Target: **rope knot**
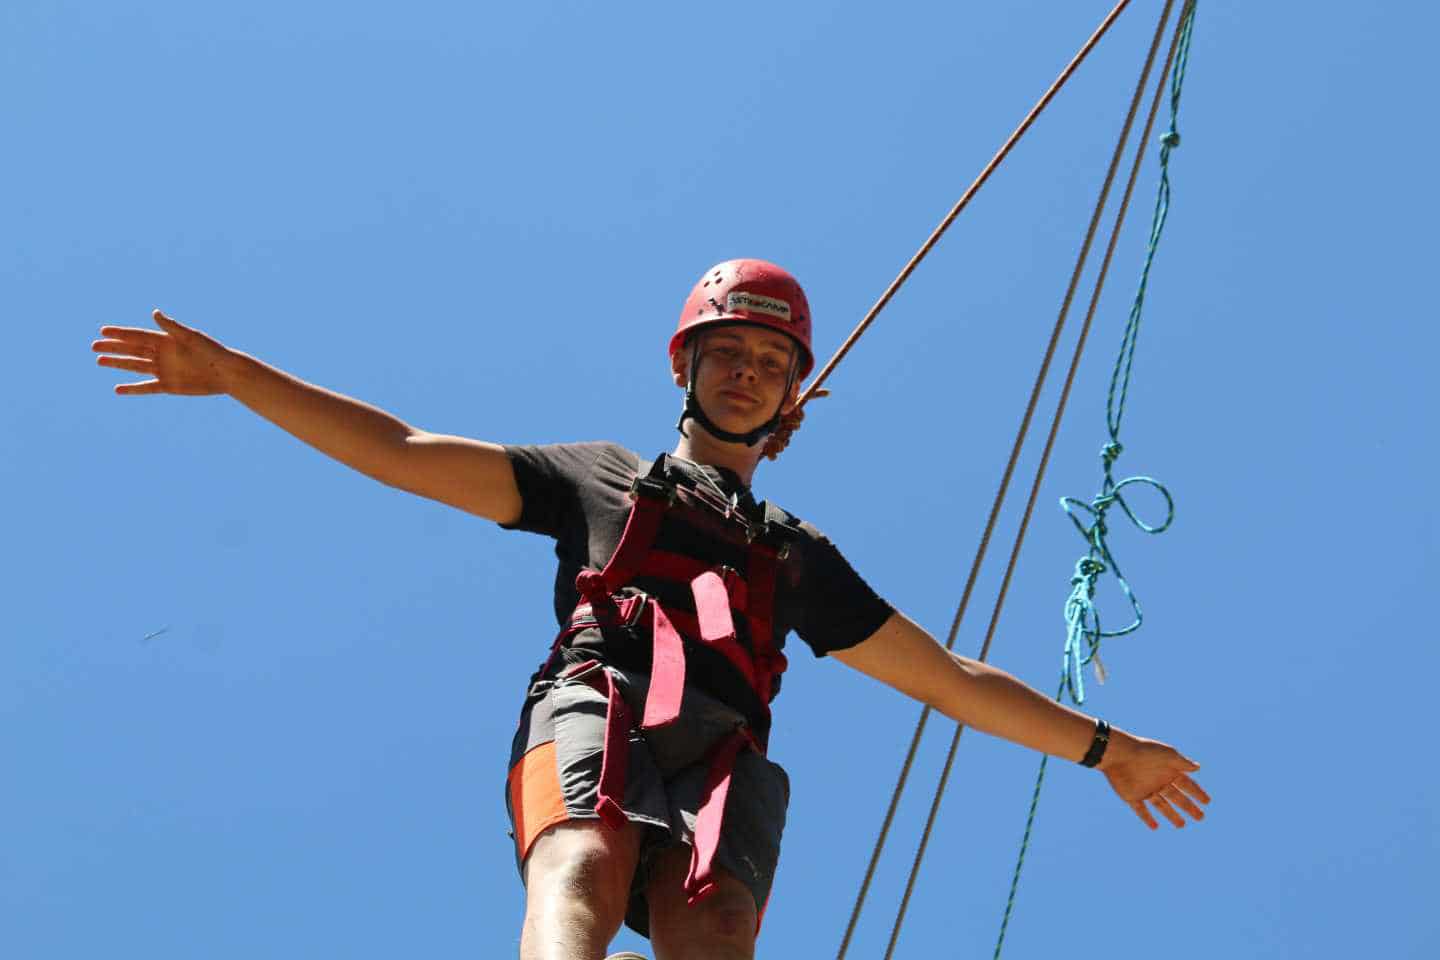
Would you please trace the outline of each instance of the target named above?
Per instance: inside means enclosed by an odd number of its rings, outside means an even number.
[[[766,440],[762,449],[763,456],[773,461],[786,449],[795,431],[799,429],[804,417],[803,405],[797,405],[792,411],[781,415],[779,424]],[[814,391],[813,398],[817,399],[829,396],[830,392],[824,388]]]
[[[1092,542],[1097,538],[1102,540],[1108,535],[1109,531],[1105,516],[1105,512],[1113,498],[1106,498],[1106,502],[1101,505],[1097,511],[1095,521],[1091,528],[1091,536]]]
[[[1160,142],[1163,147],[1171,149],[1177,148],[1181,142],[1181,137],[1178,131],[1172,128],[1161,136]]]
[[[1102,448],[1101,454],[1104,465],[1108,467],[1114,463],[1123,452],[1123,445],[1116,441],[1112,441],[1105,444]]]

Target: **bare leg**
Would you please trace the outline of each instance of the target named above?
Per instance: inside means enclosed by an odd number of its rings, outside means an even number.
[[[674,846],[659,855],[647,889],[650,911],[650,937],[658,960],[753,960],[758,913],[752,894],[737,878],[717,868],[718,890],[693,907],[688,904],[682,885],[689,868],[690,847]]]
[[[634,823],[615,833],[599,822],[586,820],[561,823],[545,831],[536,839],[525,862],[526,910],[520,945],[520,960],[602,960],[608,944],[622,925],[637,860],[641,831]]]

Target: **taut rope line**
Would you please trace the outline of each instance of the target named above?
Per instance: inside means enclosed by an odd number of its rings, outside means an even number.
[[[813,398],[829,395],[822,388],[825,380],[868,328],[983,185],[1006,157],[1128,5],[1131,0],[1120,0],[1063,70],[932,233],[802,393],[795,408],[783,417],[780,426],[765,442],[764,455],[773,460],[784,450],[803,419],[803,406]]]
[[[1159,99],[1153,102],[1127,188],[1121,200],[1102,264],[1062,393],[1005,570],[978,660],[986,661],[1044,474],[1086,338],[1126,212]],[[1060,311],[1050,346],[1037,381],[1037,391],[1046,379],[1055,343],[1063,329],[1140,105],[1173,7],[1173,0],[1166,0],[1137,83],[1080,251]],[[892,930],[884,960],[892,956],[948,781],[964,726],[956,725]],[[1162,85],[1176,46],[1173,39],[1162,75]],[[963,600],[953,628],[957,631],[963,612]],[[1029,410],[1022,431],[1029,431]],[[1024,432],[1017,439],[1017,452],[1024,439]],[[976,568],[983,558],[977,555]],[[1038,395],[1032,395],[1032,407]]]
[[[953,649],[960,625],[963,619],[1002,506],[1032,418],[1047,377],[1050,364],[1067,316],[1070,303],[1101,213],[1123,146],[1123,142],[1112,160],[1100,203],[1092,217],[1083,249],[1054,328],[1040,369],[1032,389],[1016,439],[1005,467],[1000,485],[994,500],[958,607],[947,637],[946,650]],[[928,720],[931,708],[927,705],[922,710],[904,760],[891,801],[887,810],[841,943],[836,960],[844,960],[862,909],[901,796],[908,779],[918,747]],[[948,225],[980,184],[988,177],[990,171],[1030,124],[1044,106],[1108,29],[1127,4],[1121,3],[1115,7],[1105,19],[1037,105],[985,171],[942,224],[942,228]],[[938,237],[939,229],[931,239],[892,286],[886,294],[846,342],[841,351],[828,363],[806,392],[805,397],[811,395],[865,328],[892,295],[909,272]],[[1140,99],[1143,95],[1143,77],[1128,113],[1125,128],[1126,137]],[[1164,24],[1163,20],[1157,28],[1156,37],[1146,63],[1147,76]],[[1167,18],[1172,0],[1167,0],[1166,11]],[[906,898],[907,902],[911,890],[907,887]],[[947,760],[947,776],[951,760]],[[894,945],[894,935],[892,935],[891,951]],[[909,884],[913,887],[914,873]],[[899,926],[900,918],[897,918],[896,931]],[[982,657],[988,654],[988,646]],[[931,822],[935,815],[932,809]]]
[[[1064,670],[1055,698],[1059,700],[1068,691],[1078,706],[1085,700],[1079,673],[1084,664],[1094,660],[1101,677],[1098,649],[1102,637],[1123,635],[1138,629],[1142,618],[1138,604],[1105,543],[1104,513],[1110,504],[1118,501],[1129,518],[1146,533],[1162,533],[1174,518],[1173,500],[1163,486],[1147,477],[1131,478],[1115,483],[1110,470],[1120,452],[1119,429],[1126,389],[1122,388],[1118,413],[1113,406],[1122,361],[1124,365],[1124,387],[1128,387],[1129,374],[1149,273],[1168,212],[1169,201],[1168,158],[1180,141],[1175,125],[1195,15],[1195,0],[1186,1],[1148,117],[1145,132],[1134,164],[1102,272],[1107,268],[1135,180],[1169,74],[1171,109],[1169,130],[1161,137],[1161,178],[1141,279],[1116,364],[1107,401],[1107,428],[1111,438],[1102,451],[1104,470],[1103,490],[1088,507],[1095,519],[1089,531],[1071,513],[1073,498],[1062,498],[1062,506],[1092,545],[1090,553],[1078,563],[1072,594],[1066,604],[1067,633]],[[1094,558],[1100,555],[1114,570],[1135,610],[1136,621],[1120,631],[1102,632],[1092,601],[1095,579],[1105,566]],[[1164,495],[1169,509],[1165,522],[1152,528],[1137,518],[1118,493],[1125,485],[1137,482],[1152,483]],[[993,957],[998,960],[1015,900],[1018,883],[1035,818],[1048,758],[1042,756]],[[1091,319],[1088,314],[1056,416],[1057,427]],[[1077,648],[1082,639],[1089,641],[1088,656],[1082,655]],[[1094,616],[1094,632],[1086,629],[1086,611]],[[1089,311],[1092,316],[1100,293],[1098,285]]]

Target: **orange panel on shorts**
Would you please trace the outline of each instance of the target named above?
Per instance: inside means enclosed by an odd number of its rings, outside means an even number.
[[[519,859],[523,862],[536,838],[547,828],[569,818],[559,780],[555,743],[551,741],[540,745],[527,752],[509,773],[508,786],[514,825],[514,833]]]

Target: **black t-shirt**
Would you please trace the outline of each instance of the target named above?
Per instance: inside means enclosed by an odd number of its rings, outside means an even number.
[[[523,504],[520,519],[504,526],[554,537],[559,561],[555,583],[555,612],[558,624],[566,624],[579,599],[573,580],[582,569],[602,570],[616,548],[631,510],[630,486],[642,466],[638,455],[614,443],[589,442],[538,446],[506,446]],[[773,619],[775,647],[780,649],[791,629],[819,656],[856,645],[874,633],[894,610],[869,587],[825,536],[813,526],[786,514],[786,520],[802,532],[778,571]],[[687,645],[687,679],[757,720],[766,712],[742,677],[716,651]],[[566,661],[595,657],[613,665],[649,672],[650,646],[626,641],[612,631],[588,630],[571,639]],[[759,517],[761,509],[737,475],[724,468],[698,465],[673,457],[667,459],[668,480],[685,485],[723,491],[749,516]]]

